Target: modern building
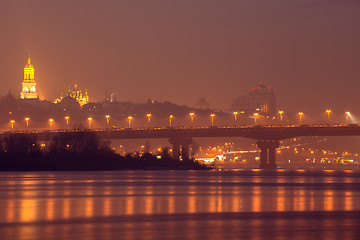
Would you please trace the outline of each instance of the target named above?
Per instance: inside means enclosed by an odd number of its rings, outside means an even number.
[[[24,79],[22,83],[22,90],[20,94],[20,98],[23,99],[37,99],[39,98],[38,94],[36,90],[36,83],[34,77],[34,71],[35,73],[34,67],[31,63],[31,60],[29,56],[27,64],[25,65],[24,72]]]
[[[245,113],[251,115],[256,112],[262,115],[272,116],[276,114],[276,98],[273,90],[261,82],[259,85],[253,88],[247,93],[239,97],[234,100],[231,106],[232,110],[236,111],[240,111]]]

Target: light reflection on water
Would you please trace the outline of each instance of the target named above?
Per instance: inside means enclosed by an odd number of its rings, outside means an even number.
[[[360,211],[360,178],[358,173],[350,171],[322,171],[318,172],[304,171],[259,171],[245,170],[229,172],[199,171],[157,171],[87,172],[59,172],[55,173],[41,172],[26,173],[22,172],[0,173],[0,239],[119,239],[119,233],[122,239],[236,239],[242,238],[261,239],[305,239],[312,237],[319,239],[343,239],[347,236],[351,239],[358,234]]]

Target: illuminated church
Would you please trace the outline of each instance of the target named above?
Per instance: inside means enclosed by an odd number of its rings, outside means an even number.
[[[38,94],[36,90],[36,83],[34,79],[34,73],[35,71],[33,65],[31,64],[31,60],[29,56],[28,61],[29,62],[25,65],[24,72],[24,79],[22,83],[22,91],[20,94],[20,98],[23,99],[37,99],[39,98]]]
[[[77,101],[78,101],[81,106],[82,106],[88,103],[89,101],[89,97],[87,93],[87,90],[85,90],[85,94],[84,95],[82,94],[80,89],[78,89],[78,86],[75,81],[74,88],[72,91],[69,88],[68,96],[72,97],[73,98]]]
[[[85,90],[85,94],[82,94],[81,90],[79,89],[77,83],[75,82],[73,90],[72,91],[69,87],[69,90],[67,94],[68,95],[64,97],[62,92],[60,97],[55,100],[54,103],[58,103],[63,101],[64,100],[68,98],[72,98],[77,101],[80,105],[81,107],[89,102],[89,97],[87,93],[87,90]]]

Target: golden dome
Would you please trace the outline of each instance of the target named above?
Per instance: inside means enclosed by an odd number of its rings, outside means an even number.
[[[33,68],[33,64],[32,66],[30,56],[28,59],[28,62],[25,66],[25,68]]]

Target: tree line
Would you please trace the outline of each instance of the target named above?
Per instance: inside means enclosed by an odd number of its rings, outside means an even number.
[[[88,131],[80,131],[75,133],[59,133],[53,137],[46,147],[41,147],[35,135],[24,133],[15,133],[4,135],[0,142],[0,170],[22,170],[29,171],[33,170],[66,171],[76,171],[117,170],[140,169],[208,169],[208,168],[192,160],[186,161],[180,161],[171,157],[166,149],[158,156],[147,153],[140,155],[135,155],[128,154],[125,156],[121,156],[114,151],[108,146],[103,146],[96,133]]]

